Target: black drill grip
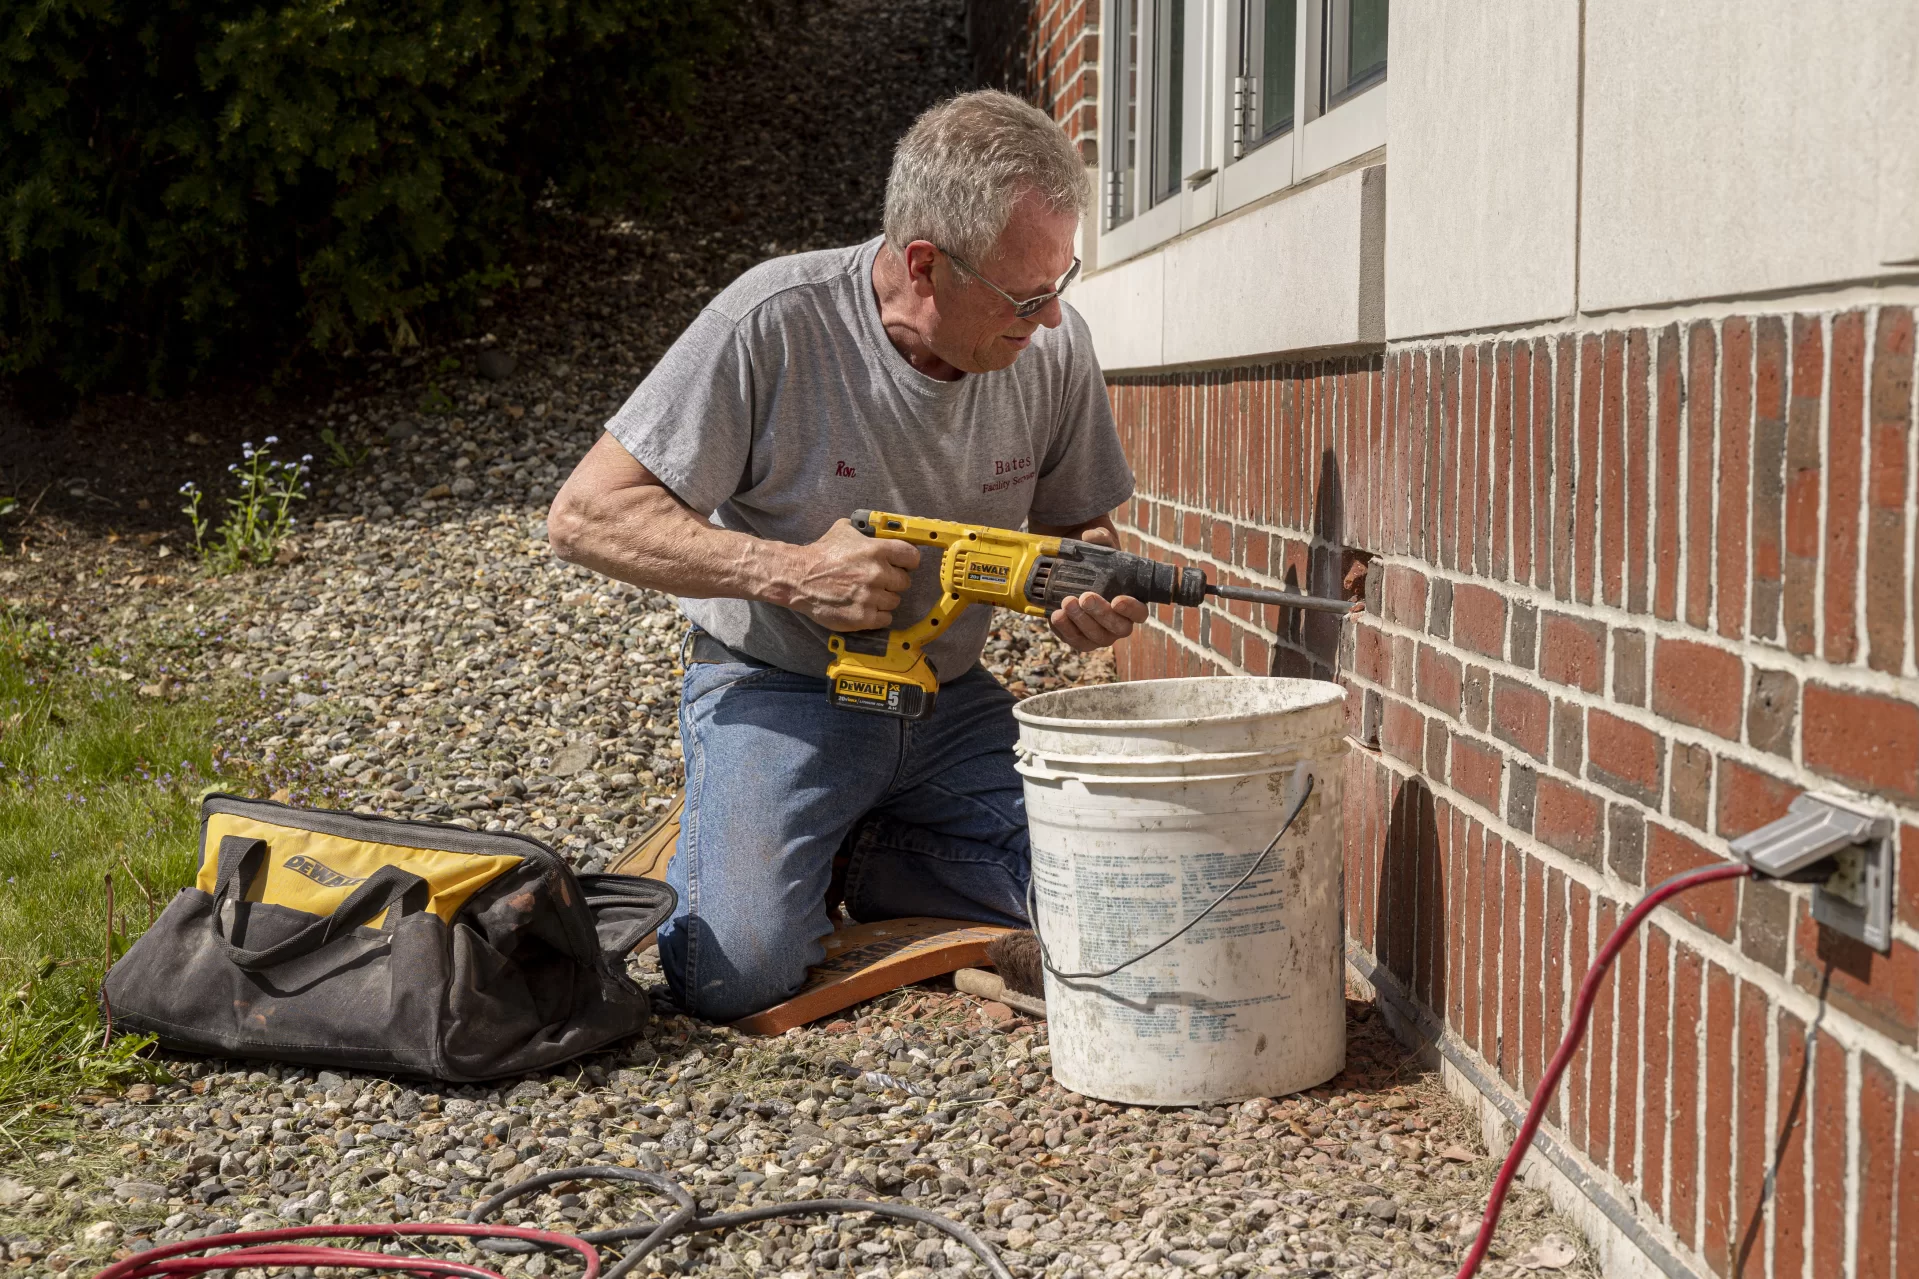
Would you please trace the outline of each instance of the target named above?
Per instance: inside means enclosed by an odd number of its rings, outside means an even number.
[[[1199,605],[1205,597],[1205,577],[1199,569],[1181,569],[1116,549],[1074,539],[1062,539],[1058,556],[1042,556],[1036,563],[1025,585],[1026,600],[1051,612],[1069,598],[1091,591],[1109,600],[1125,594],[1148,604]]]

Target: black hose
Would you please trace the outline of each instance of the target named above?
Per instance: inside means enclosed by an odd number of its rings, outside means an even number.
[[[468,1215],[468,1223],[479,1224],[514,1200],[561,1181],[612,1180],[635,1182],[674,1200],[676,1210],[660,1221],[638,1217],[628,1226],[581,1234],[579,1238],[596,1245],[638,1240],[603,1279],[624,1279],[643,1259],[673,1239],[684,1235],[730,1228],[781,1217],[854,1213],[871,1213],[933,1227],[964,1245],[983,1262],[994,1279],[1014,1279],[989,1244],[964,1225],[931,1211],[901,1204],[849,1199],[827,1199],[779,1202],[735,1212],[701,1217],[694,1197],[676,1182],[661,1174],[615,1166],[587,1166],[548,1171],[507,1187],[475,1207]],[[496,1252],[520,1253],[540,1250],[536,1244],[513,1241],[488,1241],[484,1246]]]

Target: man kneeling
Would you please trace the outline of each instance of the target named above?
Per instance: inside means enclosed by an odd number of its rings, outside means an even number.
[[[927,650],[943,681],[934,715],[917,723],[832,707],[827,698],[828,633],[911,625],[928,611],[939,588],[914,546],[862,536],[845,518],[859,507],[1112,543],[1110,511],[1131,497],[1132,483],[1084,321],[1058,297],[1080,268],[1073,251],[1088,182],[1077,152],[1049,117],[1007,94],[980,91],[947,101],[924,114],[898,144],[887,190],[883,236],[857,246],[778,258],[751,269],[711,301],[624,405],[557,495],[548,522],[555,553],[617,579],[675,594],[693,625],[680,709],[686,785],[682,831],[669,874],[680,907],[660,932],[660,958],[679,1002],[698,1016],[731,1021],[789,997],[823,956],[833,898],[862,922],[917,914],[1023,925],[1029,858],[1011,696],[979,663],[991,610],[972,607]],[[1112,644],[1147,616],[1139,601],[1085,594],[1052,614],[1053,629],[1078,651]]]

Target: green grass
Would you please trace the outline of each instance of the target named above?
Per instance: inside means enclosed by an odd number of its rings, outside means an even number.
[[[169,701],[139,695],[137,679],[121,679],[112,654],[56,644],[43,629],[0,617],[0,1162],[27,1154],[30,1146],[63,1128],[62,1103],[80,1091],[115,1087],[150,1072],[139,1056],[146,1040],[122,1035],[106,1045],[94,998],[111,953],[116,959],[194,872],[199,794],[218,779],[222,705],[214,701]]]

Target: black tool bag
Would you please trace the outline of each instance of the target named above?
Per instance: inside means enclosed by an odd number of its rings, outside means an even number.
[[[169,1049],[406,1073],[450,1081],[486,1080],[554,1065],[640,1031],[650,1013],[646,996],[625,974],[626,955],[672,913],[677,897],[665,883],[624,875],[575,875],[554,850],[527,836],[369,817],[214,794],[203,804],[199,873],[108,974],[101,994],[114,1027],[153,1033]]]

